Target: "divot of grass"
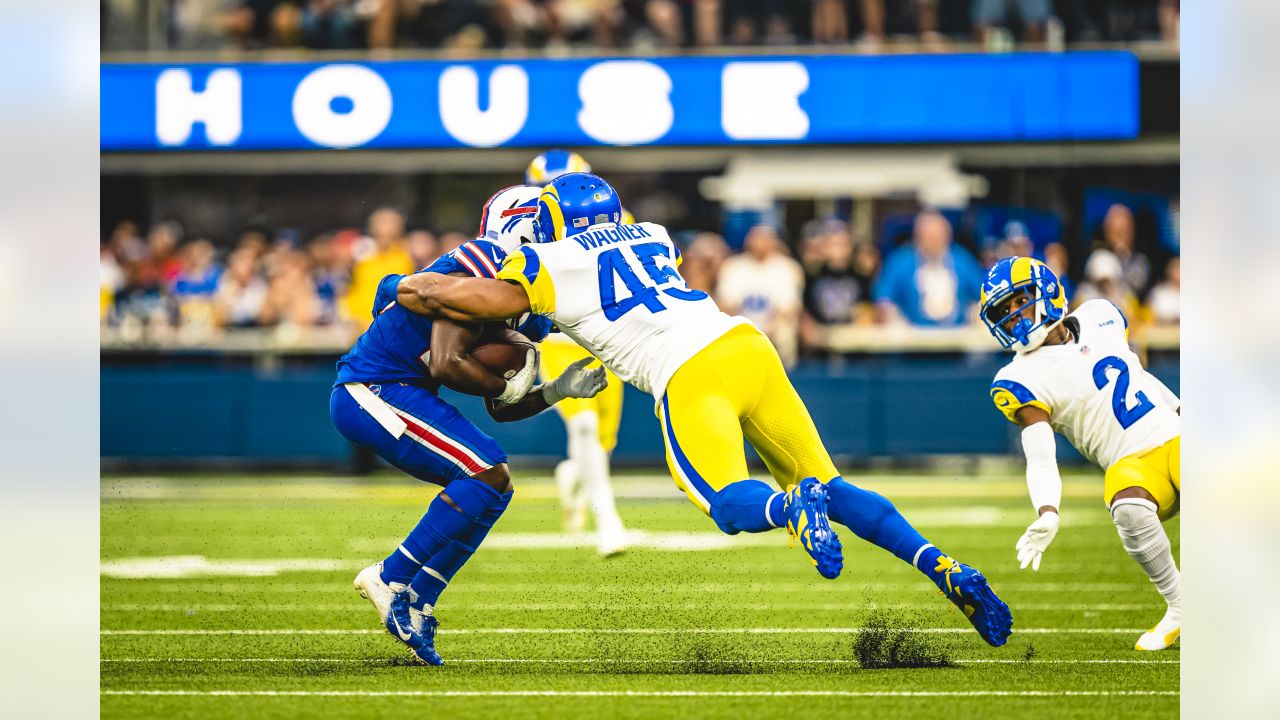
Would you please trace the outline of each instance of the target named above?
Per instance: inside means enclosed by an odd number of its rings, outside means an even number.
[[[867,618],[863,625],[863,630],[853,637],[852,649],[854,658],[863,669],[913,668],[952,668],[958,665],[952,661],[940,640],[920,633],[911,632],[910,626],[883,613],[877,613]]]

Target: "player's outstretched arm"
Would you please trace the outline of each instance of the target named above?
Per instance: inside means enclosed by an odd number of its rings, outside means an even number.
[[[1039,516],[1027,529],[1016,544],[1020,568],[1025,569],[1029,566],[1038,571],[1043,554],[1055,537],[1059,527],[1058,509],[1061,503],[1062,487],[1060,474],[1056,461],[1056,442],[1047,412],[1040,407],[1026,406],[1018,410],[1016,418],[1022,429],[1022,442],[1027,461],[1026,481],[1033,506],[1037,509]]]
[[[511,422],[531,417],[566,398],[588,398],[593,397],[604,389],[608,382],[603,364],[592,368],[586,367],[595,360],[589,357],[574,362],[559,377],[532,390],[523,398],[514,404],[506,405],[493,401],[487,402],[488,409],[492,417],[500,422]]]
[[[456,277],[434,273],[419,273],[403,278],[397,288],[397,301],[407,309],[418,314],[465,322],[506,319],[530,311],[529,298],[524,288],[519,285],[493,279]]]

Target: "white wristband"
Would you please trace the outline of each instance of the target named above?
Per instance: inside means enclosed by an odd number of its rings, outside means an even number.
[[[546,383],[540,388],[544,399],[548,405],[555,405],[566,397],[560,392],[556,386],[556,381],[553,380]]]

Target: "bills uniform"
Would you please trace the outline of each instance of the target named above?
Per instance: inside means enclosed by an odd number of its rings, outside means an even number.
[[[1093,300],[1083,304],[1064,320],[1076,341],[1057,345],[1045,345],[1020,355],[998,372],[989,392],[997,408],[1013,423],[1020,408],[1034,406],[1049,413],[1051,426],[1091,461],[1105,469],[1104,500],[1109,506],[1116,493],[1127,487],[1143,487],[1156,499],[1162,520],[1176,513],[1180,487],[1180,399],[1153,375],[1146,371],[1127,343],[1128,327],[1124,315],[1108,300]]]
[[[498,443],[465,418],[455,407],[438,396],[439,383],[429,375],[428,364],[433,320],[411,312],[396,303],[397,289],[403,275],[392,274],[381,279],[372,309],[373,323],[337,365],[337,378],[331,394],[331,417],[338,431],[353,443],[370,448],[394,466],[418,479],[444,485],[457,478],[470,477],[508,460]],[[506,254],[498,245],[480,238],[462,245],[419,272],[460,273],[477,277],[495,277]],[[535,315],[513,321],[517,330],[537,343],[550,331],[550,320]]]
[[[711,499],[722,487],[749,477],[743,447],[744,436],[756,448],[779,484],[786,488],[809,476],[825,480],[838,476],[807,411],[791,385],[772,345],[747,319],[724,314],[706,293],[688,288],[677,270],[681,255],[663,226],[650,223],[601,223],[560,241],[522,246],[507,257],[497,277],[524,286],[534,313],[551,318],[562,332],[597,357],[620,378],[653,395],[663,431],[669,468],[675,481],[693,502],[709,514]]]

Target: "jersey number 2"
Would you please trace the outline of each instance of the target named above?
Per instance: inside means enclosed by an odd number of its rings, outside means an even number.
[[[671,297],[683,300],[700,300],[708,297],[704,292],[688,288],[677,272],[670,266],[659,267],[656,262],[658,255],[671,260],[667,246],[662,243],[654,242],[609,249],[598,256],[598,275],[601,304],[604,314],[610,321],[614,321],[639,306],[643,306],[652,313],[662,312],[666,307],[658,295],[659,291]],[[653,285],[647,284],[635,274],[623,253],[628,248],[641,265]],[[619,279],[627,292],[627,296],[619,298],[617,294],[617,283]]]
[[[1134,394],[1135,404],[1131,406],[1127,404],[1130,384],[1130,371],[1128,365],[1117,356],[1108,356],[1097,362],[1092,372],[1096,387],[1100,390],[1106,387],[1110,381],[1107,375],[1107,370],[1114,369],[1118,371],[1112,396],[1112,407],[1115,417],[1123,429],[1127,429],[1156,407],[1141,390]]]

